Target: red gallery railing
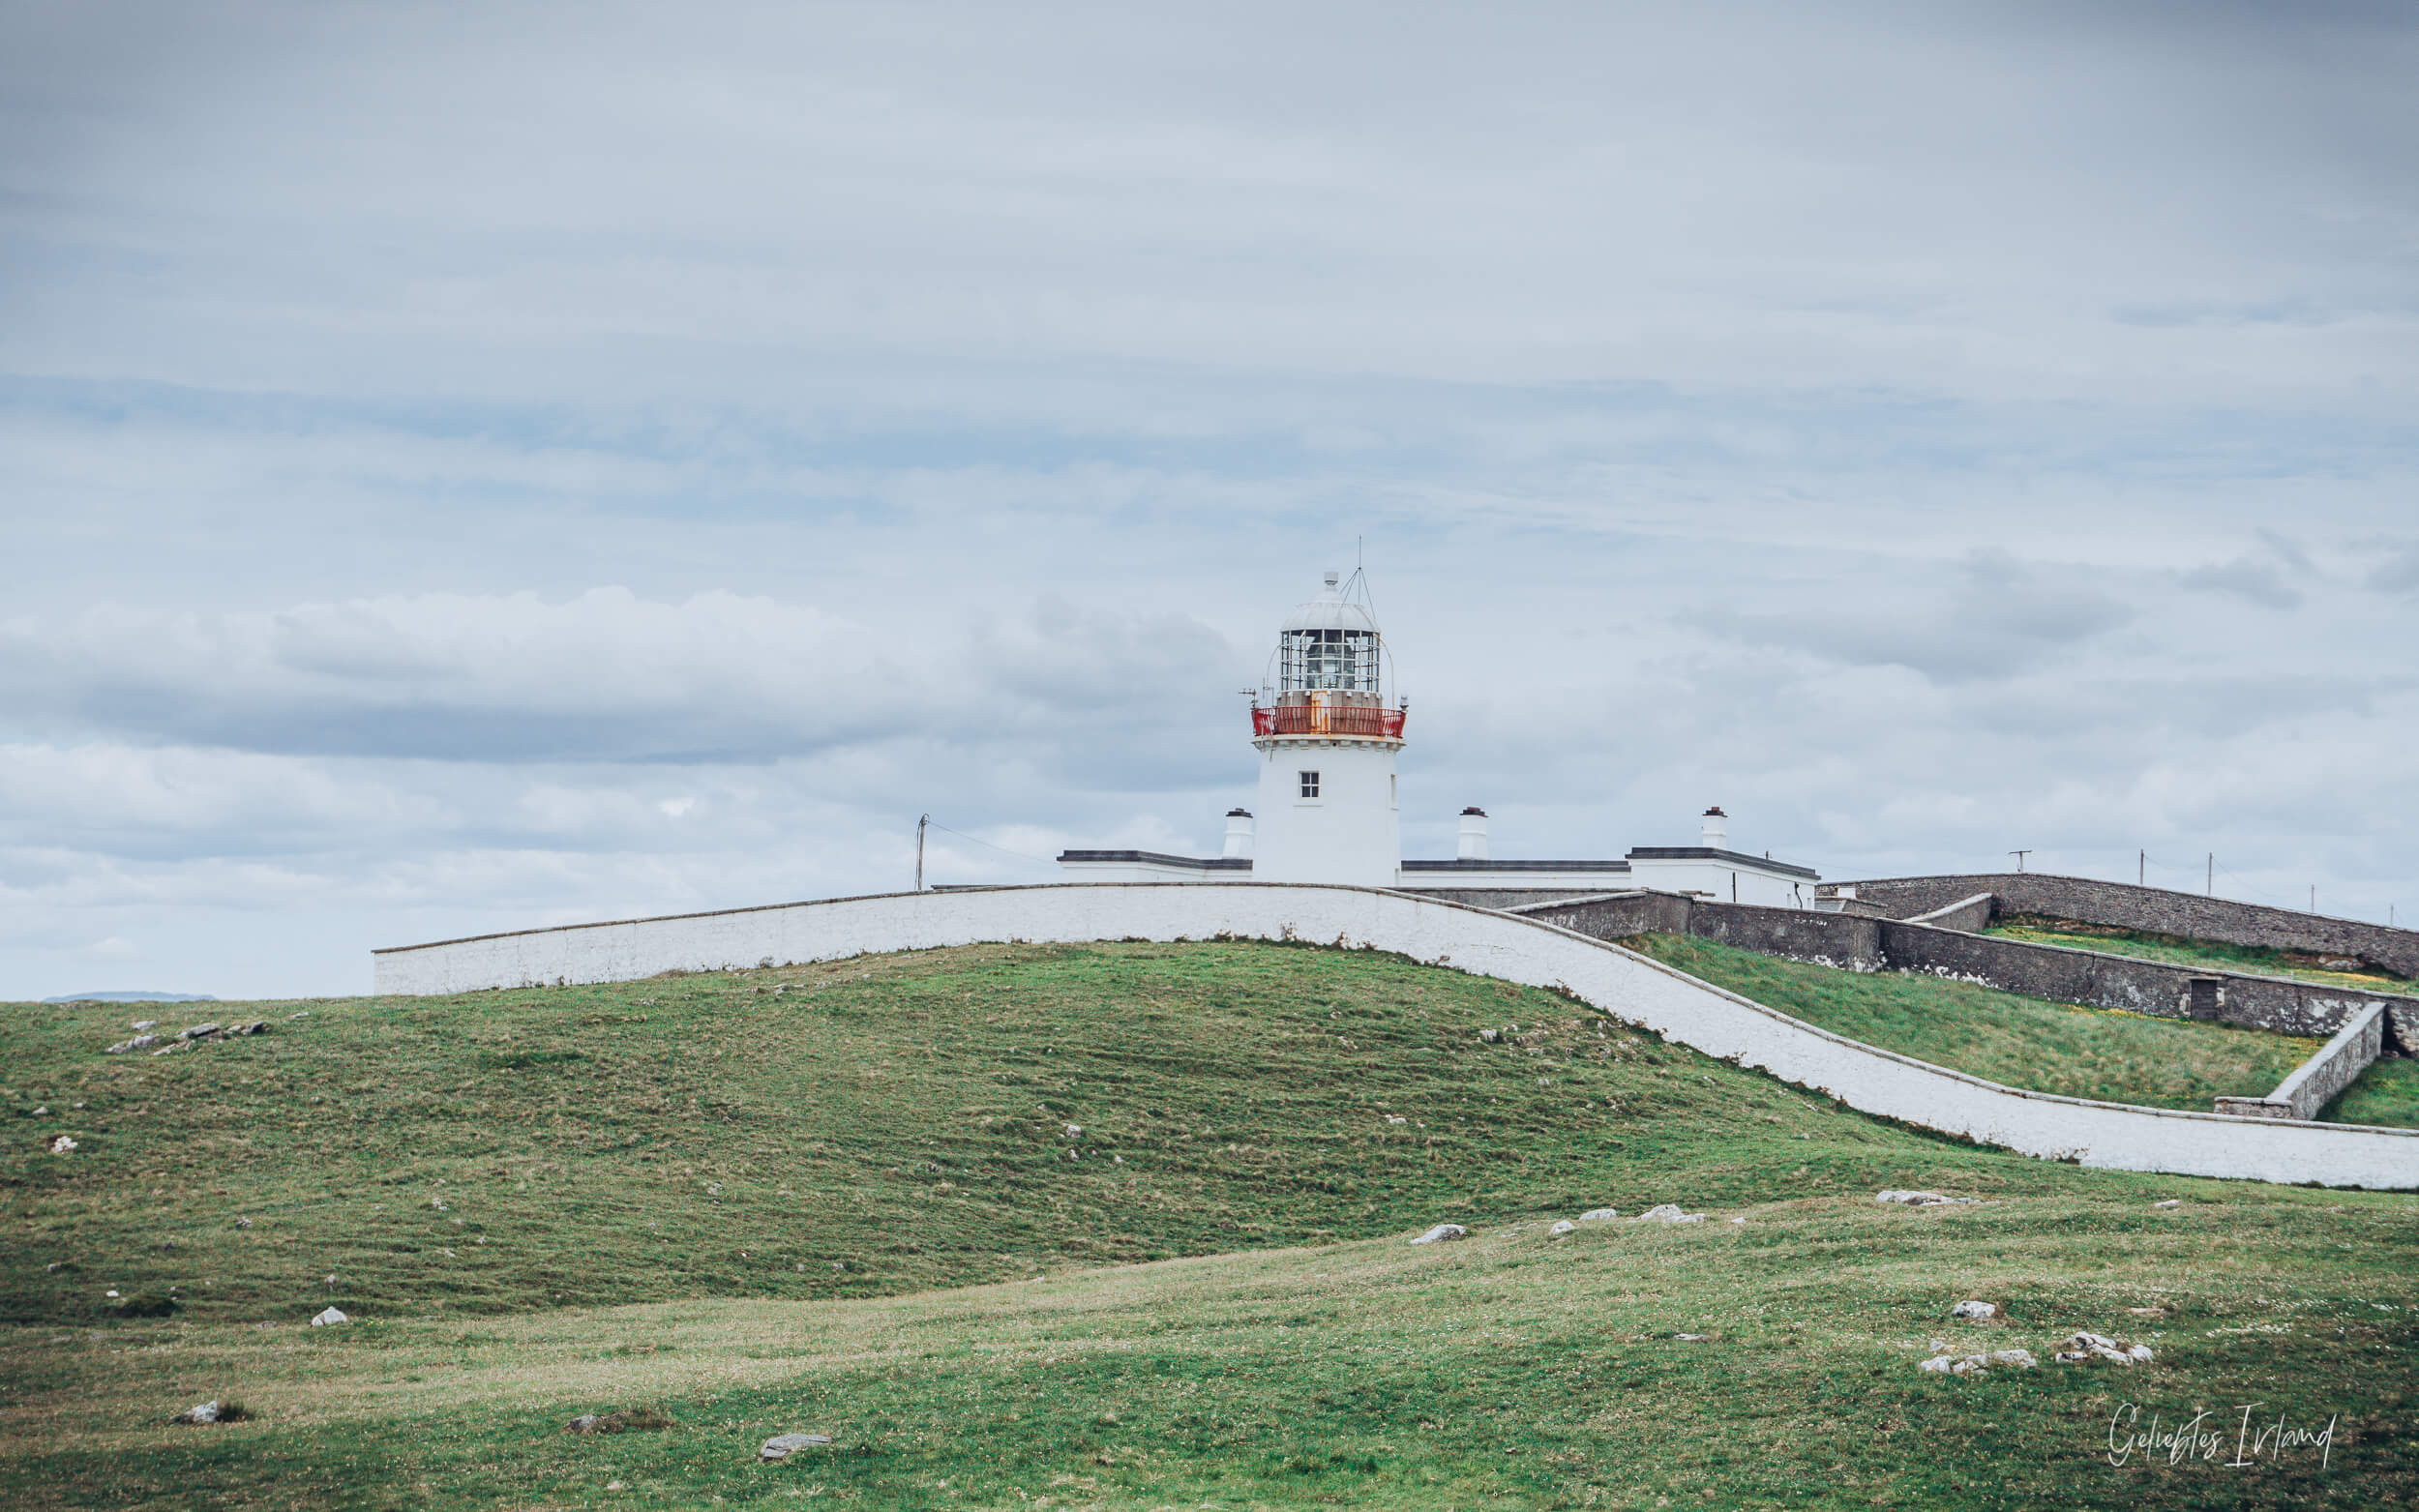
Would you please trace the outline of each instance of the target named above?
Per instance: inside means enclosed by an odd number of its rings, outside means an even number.
[[[1364,705],[1343,705],[1309,703],[1253,707],[1251,714],[1255,737],[1289,735],[1325,735],[1401,740],[1407,710]]]

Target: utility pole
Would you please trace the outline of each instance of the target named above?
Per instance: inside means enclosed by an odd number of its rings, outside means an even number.
[[[2020,874],[2024,871],[2024,858],[2030,854],[2029,848],[2008,852],[2016,859],[2017,865],[2016,871]]]
[[[915,875],[914,891],[921,893],[924,885],[924,856],[926,828],[930,821],[929,815],[920,815],[917,827]]]
[[[2310,890],[2310,904],[2309,911],[2314,914],[2315,910],[2314,902],[2314,884],[2312,884]]]
[[[2137,885],[2146,885],[2146,848],[2137,852]]]
[[[2205,891],[2208,896],[2214,897],[2214,853],[2210,852],[2208,857],[2207,870],[2207,879],[2205,885]]]

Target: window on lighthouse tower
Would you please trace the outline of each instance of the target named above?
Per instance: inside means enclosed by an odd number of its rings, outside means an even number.
[[[1303,770],[1299,773],[1299,796],[1303,798],[1316,798],[1320,796],[1321,773],[1314,770]]]

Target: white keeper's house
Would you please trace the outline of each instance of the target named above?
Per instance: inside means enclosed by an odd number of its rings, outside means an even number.
[[[1406,742],[1407,703],[1391,688],[1390,661],[1358,572],[1348,583],[1329,572],[1322,595],[1299,606],[1282,622],[1264,684],[1249,712],[1259,773],[1253,807],[1231,810],[1221,855],[1199,858],[1138,850],[1068,849],[1057,858],[1068,880],[1078,882],[1222,882],[1335,883],[1426,892],[1515,892],[1563,897],[1646,888],[1747,904],[1812,909],[1818,874],[1812,869],[1729,849],[1726,815],[1718,806],[1706,810],[1695,845],[1633,847],[1620,859],[1496,859],[1489,854],[1486,814],[1475,805],[1461,811],[1456,857],[1430,861],[1402,857],[1396,760]]]

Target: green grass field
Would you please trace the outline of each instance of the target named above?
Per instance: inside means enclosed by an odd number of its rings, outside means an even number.
[[[2324,1043],[2318,1040],[2046,1001],[1919,974],[1853,972],[1762,956],[1690,936],[1649,935],[1623,942],[1689,973],[1807,1022],[1858,1040],[2008,1084],[2071,1096],[2206,1112],[2220,1095],[2264,1095]]]
[[[2097,1172],[1926,1137],[1598,1021],[1568,1000],[1374,955],[1270,945],[979,948],[611,987],[262,1006],[276,1031],[155,1058],[102,1056],[126,1009],[7,1010],[9,1244],[0,1254],[0,1502],[15,1507],[699,1506],[824,1500],[867,1508],[2389,1505],[2419,1497],[2408,1411],[2419,1285],[2414,1199]],[[2327,1455],[2292,1446],[2254,1467],[2107,1461],[2107,1427],[2131,1407],[2167,1421],[2243,1400],[2339,1436]],[[1931,1342],[2035,1349],[2078,1327],[2152,1344],[2159,1362],[2133,1372],[2057,1367],[1965,1381],[1914,1371]],[[1700,1225],[1597,1224],[1550,1240],[1550,1218],[1665,1201],[1709,1213]],[[672,1427],[605,1438],[562,1434],[569,1416],[622,1406],[658,1408]],[[1987,1200],[1954,1210],[1880,1208],[1876,1187],[1927,1186]],[[163,1422],[205,1396],[242,1400],[250,1421],[198,1430]],[[759,1467],[753,1445],[791,1429],[831,1434],[832,1448]],[[1947,1306],[1971,1294],[2006,1303],[2005,1326],[1949,1323]],[[1468,1224],[1472,1240],[1421,1250],[1402,1239],[1439,1218]],[[331,1300],[358,1320],[332,1330],[303,1324]]]
[[[2321,1121],[2419,1128],[2419,1059],[2394,1058],[2375,1061],[2320,1115]]]
[[[1982,933],[2029,942],[2054,945],[2184,965],[2306,980],[2331,986],[2360,988],[2397,994],[2409,994],[2414,984],[2378,969],[2331,970],[2324,967],[2325,956],[2310,952],[2247,946],[2055,919],[2014,915],[1991,924]]]

